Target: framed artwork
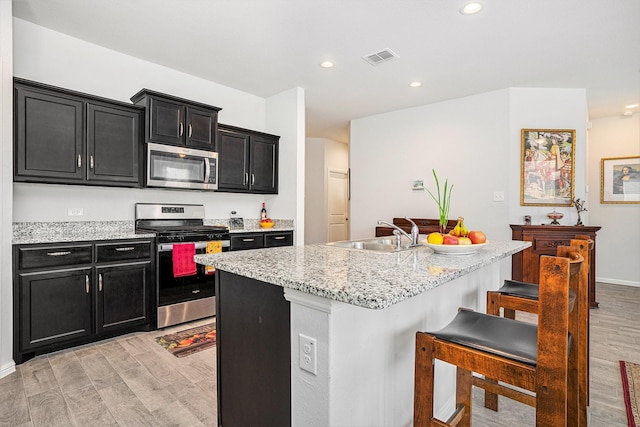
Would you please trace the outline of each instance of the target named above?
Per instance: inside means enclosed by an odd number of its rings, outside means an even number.
[[[575,130],[547,129],[521,129],[521,175],[520,179],[521,193],[520,205],[525,206],[571,206],[574,195],[574,180]]]
[[[617,204],[640,204],[640,156],[632,157],[606,158],[601,159],[601,181],[600,201],[604,204],[608,203]]]

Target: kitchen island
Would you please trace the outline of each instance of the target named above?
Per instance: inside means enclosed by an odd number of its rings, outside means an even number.
[[[425,247],[392,253],[381,253],[318,245],[287,247],[211,255],[196,255],[195,262],[216,266],[218,329],[218,409],[220,425],[260,425],[329,426],[338,425],[361,426],[380,425],[403,426],[412,424],[413,404],[414,341],[416,331],[438,329],[450,321],[460,306],[485,311],[486,290],[498,288],[509,266],[499,262],[528,247],[531,243],[516,241],[494,241],[472,255],[440,255]],[[435,403],[437,414],[452,411],[454,404],[454,368],[440,363],[435,368],[439,379]],[[312,346],[300,345],[306,339]]]

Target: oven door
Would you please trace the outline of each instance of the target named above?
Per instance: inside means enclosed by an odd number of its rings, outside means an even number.
[[[205,190],[214,190],[218,189],[217,180],[217,153],[208,151],[151,143],[147,143],[147,166],[146,185],[152,187],[168,187]]]
[[[171,244],[158,244],[158,306],[164,306],[215,296],[215,273],[206,273],[204,265],[196,264],[197,270],[197,274],[190,276],[178,277],[174,277],[173,270],[173,253]],[[204,254],[206,251],[206,242],[196,242],[196,254]],[[229,246],[228,241],[223,241],[222,251],[225,252],[229,250]]]

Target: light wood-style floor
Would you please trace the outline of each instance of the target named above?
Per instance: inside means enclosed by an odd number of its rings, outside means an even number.
[[[187,325],[181,325],[161,331],[132,334],[35,358],[17,367],[17,371],[0,380],[0,426],[97,426],[110,425],[133,426],[216,426],[216,404],[215,349],[210,349],[182,358],[176,358],[155,342],[155,337],[210,322],[206,319]],[[640,364],[640,288],[598,283],[597,298],[601,308],[591,310],[590,360],[591,366],[589,425],[593,427],[627,427],[618,362],[622,359]],[[477,390],[474,395],[473,421],[475,426],[488,427],[535,426],[535,413],[532,408],[501,398],[499,413],[486,410],[481,405],[482,392]]]

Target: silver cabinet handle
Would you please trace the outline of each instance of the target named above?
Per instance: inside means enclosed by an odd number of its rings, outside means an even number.
[[[179,127],[179,136],[183,136],[184,130],[184,126],[182,122],[180,122]]]
[[[82,164],[82,159],[80,153],[77,157],[77,167],[80,168],[81,168]]]
[[[114,249],[119,252],[124,252],[131,251],[135,249],[135,247],[118,247]]]
[[[65,256],[71,254],[71,251],[59,251],[57,252],[48,252],[47,255],[50,256]]]
[[[191,138],[192,136],[192,126],[190,123],[188,126],[188,137]]]
[[[90,169],[94,169],[94,159],[93,155],[90,155]]]
[[[197,294],[200,293],[200,290],[193,290],[192,292],[193,294]]]
[[[245,242],[253,242],[256,240],[253,238],[243,238],[242,241]]]
[[[98,277],[99,279],[99,292],[102,292],[103,286],[103,278],[101,272]]]
[[[244,179],[243,183],[245,186],[248,182],[248,173],[245,173],[244,175]]]
[[[89,276],[87,275],[85,275],[85,285],[86,293],[89,294],[90,288],[90,283]]]
[[[285,236],[276,236],[275,235],[274,240],[281,240],[285,239]]]
[[[251,181],[251,185],[254,185],[255,183],[255,174],[252,173],[251,175],[252,179]]]

